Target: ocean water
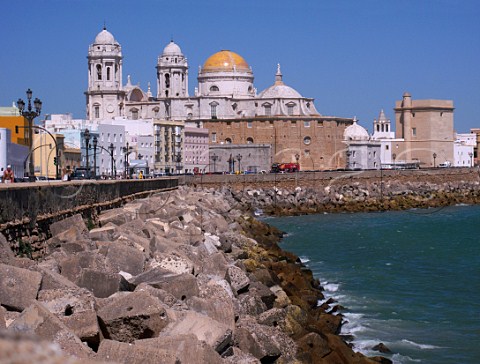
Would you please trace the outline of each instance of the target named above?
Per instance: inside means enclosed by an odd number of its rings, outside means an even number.
[[[264,220],[289,234],[282,240],[281,247],[296,254],[323,284],[325,297],[333,297],[345,308],[342,312],[345,322],[341,333],[354,335],[354,349],[368,355],[383,355],[398,363],[471,364],[480,363],[480,206],[467,206],[463,205],[437,209],[416,210],[372,213],[338,214],[323,214],[292,217],[268,218]],[[393,354],[381,354],[370,349],[382,341]]]

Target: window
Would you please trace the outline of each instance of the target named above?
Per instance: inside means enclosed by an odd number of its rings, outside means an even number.
[[[211,92],[218,92],[219,90],[219,88],[218,87],[214,85],[215,86],[211,86],[210,89]]]
[[[271,116],[271,105],[266,105],[265,104],[264,109],[265,116]]]
[[[323,127],[323,121],[322,120],[318,120],[317,122],[317,126],[319,127]]]
[[[412,128],[412,136],[416,136],[417,135],[416,130],[416,128]]]
[[[212,132],[211,137],[211,142],[212,142],[216,143],[217,141],[217,136],[215,132]]]
[[[310,121],[304,121],[304,126],[305,128],[309,128],[310,126]]]
[[[252,128],[253,124],[251,121],[248,121],[247,124],[247,128]]]
[[[110,77],[111,73],[111,68],[109,67],[107,67],[107,80],[110,80],[111,76]]]
[[[294,106],[296,105],[292,104],[287,104],[287,111],[288,115],[294,115]]]
[[[311,142],[311,138],[309,136],[305,136],[307,137],[304,137],[303,141],[305,145],[309,145]]]
[[[389,145],[385,145],[385,150],[389,150]]]
[[[252,137],[248,137],[247,140],[247,144],[253,144],[254,141]]]
[[[138,120],[138,109],[132,109],[132,119],[134,120]]]
[[[225,141],[226,144],[231,144],[232,142],[231,138],[226,138]]]
[[[102,67],[101,65],[97,65],[96,67],[97,71],[97,80],[102,80]]]
[[[217,119],[217,104],[215,103],[213,104],[211,104],[211,118],[213,119]]]
[[[292,127],[296,127],[296,120],[292,120],[291,123],[291,125]]]
[[[94,109],[94,117],[96,118],[100,118],[100,108],[99,106],[95,106]]]

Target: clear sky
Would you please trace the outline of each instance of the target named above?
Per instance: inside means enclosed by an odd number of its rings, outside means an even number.
[[[73,113],[75,118],[85,118],[85,91],[87,87],[87,49],[105,25],[121,45],[124,57],[123,69],[124,83],[130,74],[133,82],[146,90],[149,81],[152,86],[152,93],[156,93],[156,60],[171,39],[179,45],[188,59],[190,96],[197,83],[198,67],[211,55],[226,48],[243,56],[252,68],[255,76],[254,84],[259,92],[273,84],[277,63],[281,64],[284,82],[305,96],[313,98],[320,114],[359,118],[360,124],[371,130],[373,120],[382,108],[394,122],[393,104],[407,91],[416,99],[452,99],[455,107],[455,128],[457,132],[468,132],[471,127],[480,127],[480,0],[274,0],[212,1],[190,0],[32,0],[20,1],[4,0],[1,5],[0,38],[0,106],[9,106],[20,97],[25,99],[27,87],[44,102],[43,113]]]

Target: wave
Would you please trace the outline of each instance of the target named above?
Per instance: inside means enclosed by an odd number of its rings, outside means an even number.
[[[332,283],[328,283],[328,282],[323,285],[324,290],[330,292],[337,292],[340,286],[340,284]]]
[[[308,257],[304,256],[300,256],[299,258],[301,262],[302,263],[304,264],[310,262],[310,259]]]
[[[417,348],[428,350],[436,349],[440,349],[441,347],[433,345],[425,344],[420,344],[406,339],[402,339],[401,342],[404,343],[408,344]]]

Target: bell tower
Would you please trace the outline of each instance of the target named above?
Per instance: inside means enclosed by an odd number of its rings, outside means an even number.
[[[157,98],[171,98],[188,97],[188,63],[179,46],[172,40],[164,49],[162,54],[158,58],[156,69],[157,69]]]
[[[111,33],[104,28],[95,38],[94,43],[89,46],[88,57],[88,88],[85,93],[87,106],[87,119],[91,120],[100,119],[110,119],[122,115],[125,93],[122,89],[122,64],[123,58],[120,44],[116,41]]]

